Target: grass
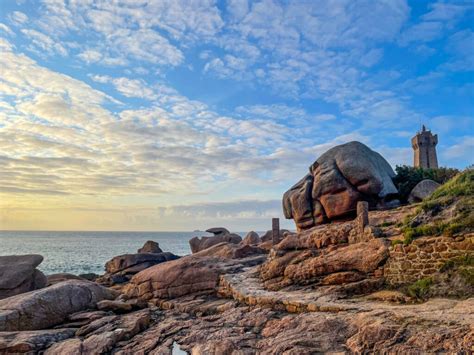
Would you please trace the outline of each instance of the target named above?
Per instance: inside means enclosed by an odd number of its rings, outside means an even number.
[[[466,230],[474,230],[474,170],[466,170],[453,178],[440,187],[427,199],[421,205],[421,207],[417,210],[417,214],[424,213],[428,213],[432,216],[436,215],[441,211],[453,204],[456,203],[452,216],[446,221],[440,221],[413,227],[412,225],[413,216],[406,216],[401,225],[404,236],[403,244],[409,245],[416,237],[423,236],[436,236],[440,235],[451,236]]]
[[[425,299],[428,295],[430,288],[431,287],[433,283],[433,279],[429,277],[428,278],[424,278],[419,280],[408,286],[407,290],[407,294],[411,297],[419,299]]]
[[[452,270],[458,267],[465,267],[474,266],[474,255],[465,254],[467,255],[460,256],[449,260],[440,268],[440,272],[448,272],[446,271]]]
[[[387,221],[382,223],[378,226],[381,227],[387,227],[395,224],[395,222],[391,221]]]
[[[443,197],[451,197],[470,196],[474,196],[474,170],[469,169],[457,175],[453,178],[441,186],[432,194],[427,202]]]

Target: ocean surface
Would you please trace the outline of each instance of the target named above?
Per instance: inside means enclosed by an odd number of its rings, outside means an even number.
[[[103,274],[105,262],[118,255],[136,252],[148,239],[158,242],[162,250],[171,252],[177,255],[185,255],[190,253],[188,241],[195,236],[210,235],[204,232],[60,232],[38,231],[0,231],[0,255],[41,254],[45,260],[37,267],[46,274],[65,272],[76,274],[87,273]]]

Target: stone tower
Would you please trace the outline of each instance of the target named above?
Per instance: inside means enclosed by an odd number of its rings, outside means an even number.
[[[434,136],[423,124],[422,131],[417,133],[411,140],[414,151],[414,167],[429,168],[438,168],[438,163],[437,159],[436,146],[438,142],[438,136],[435,134]]]

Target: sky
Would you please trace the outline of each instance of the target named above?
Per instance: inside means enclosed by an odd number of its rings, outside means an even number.
[[[182,0],[124,1],[0,0],[0,230],[90,230],[181,231],[223,226],[233,231],[270,230],[272,217],[280,217],[282,226],[294,229],[292,221],[284,220],[281,207],[282,194],[308,172],[309,165],[332,146],[357,139],[383,155],[392,166],[412,163],[413,155],[410,139],[424,124],[439,136],[438,153],[440,165],[461,168],[473,164],[474,140],[474,3],[470,1],[339,0],[311,1]]]

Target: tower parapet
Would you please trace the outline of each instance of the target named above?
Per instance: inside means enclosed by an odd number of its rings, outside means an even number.
[[[421,132],[418,132],[411,140],[414,151],[414,167],[429,168],[438,168],[438,163],[437,159],[436,146],[438,142],[438,138],[437,134],[433,135],[423,124]]]

